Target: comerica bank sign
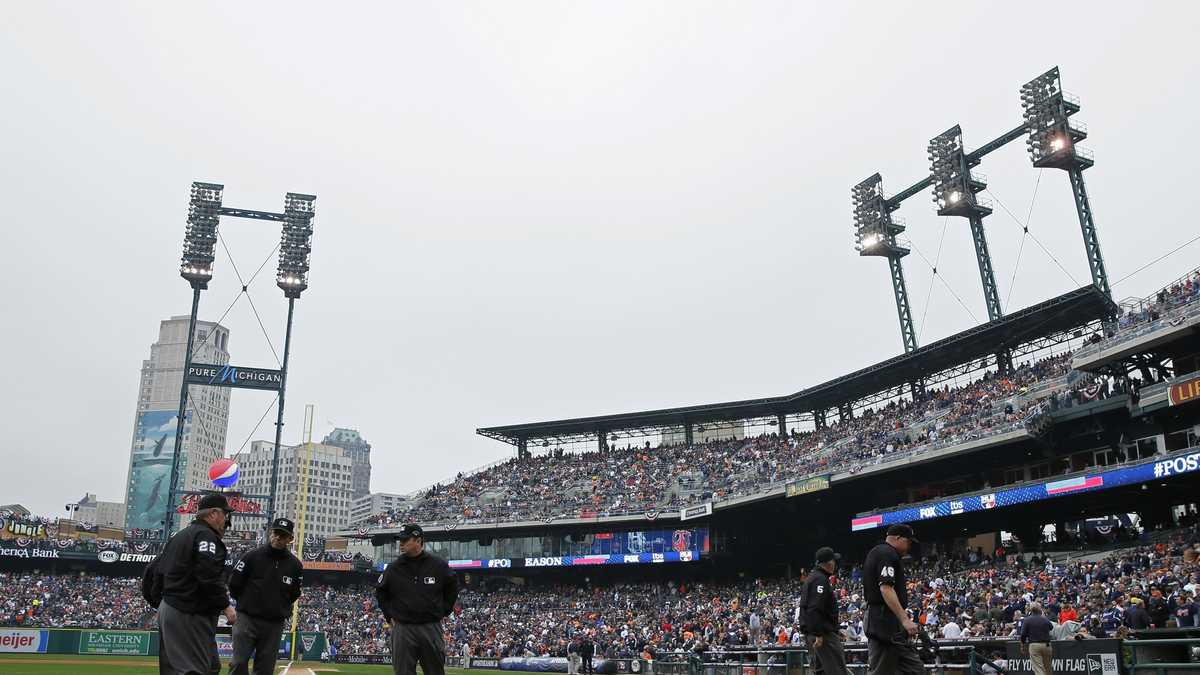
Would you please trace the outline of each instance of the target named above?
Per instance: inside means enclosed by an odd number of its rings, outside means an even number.
[[[278,370],[235,366],[194,363],[189,365],[186,377],[188,384],[278,391],[282,384],[282,372]]]

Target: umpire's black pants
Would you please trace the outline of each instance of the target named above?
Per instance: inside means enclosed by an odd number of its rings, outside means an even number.
[[[593,655],[587,654],[582,656],[582,673],[585,675],[590,675],[594,673],[593,662]]]
[[[160,648],[159,659],[160,675],[219,675],[221,666],[216,645],[216,633],[217,617],[183,613],[164,601],[159,605],[158,622],[160,633]]]
[[[924,675],[925,671],[923,663],[911,642],[889,641],[883,641],[869,638],[868,643],[868,675]]]
[[[254,675],[273,675],[279,650],[284,620],[263,619],[240,612],[232,629],[233,645],[233,655],[229,664],[229,675],[250,675],[249,664],[252,658],[254,664],[253,671]]]
[[[393,622],[391,628],[390,647],[391,645],[393,672],[397,675],[415,675],[418,661],[425,675],[444,675],[445,652],[444,643],[440,622],[417,624],[404,624]]]

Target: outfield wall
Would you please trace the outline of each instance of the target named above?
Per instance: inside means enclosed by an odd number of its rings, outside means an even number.
[[[0,653],[59,654],[111,655],[128,656],[158,656],[160,637],[157,631],[86,629],[25,628],[2,627],[0,631]],[[326,647],[324,632],[299,632],[298,637],[298,657],[303,660],[318,660]],[[228,632],[217,634],[218,653],[226,659],[232,654],[232,637]],[[280,646],[280,657],[288,657],[290,653],[292,634],[283,634]]]

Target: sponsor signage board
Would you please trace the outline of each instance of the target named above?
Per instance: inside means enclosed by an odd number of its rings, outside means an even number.
[[[95,630],[84,630],[80,632],[78,654],[136,655],[147,656],[150,652],[151,634],[147,632],[130,632]]]
[[[562,556],[530,557],[526,558],[472,559],[449,560],[448,564],[453,569],[469,570],[476,569],[497,569],[563,567],[674,562],[692,562],[701,560],[701,551],[693,549],[679,551],[666,551],[659,553],[616,554],[602,555]],[[377,563],[377,569],[382,570],[387,563]]]
[[[360,664],[381,665],[391,665],[392,661],[390,654],[341,654],[339,653],[330,659],[335,663]]]
[[[1196,376],[1171,384],[1168,389],[1168,398],[1170,407],[1183,404],[1193,402],[1200,398],[1200,376]]]
[[[193,363],[187,368],[187,384],[277,391],[281,388],[282,380],[281,371],[277,370],[228,365],[224,365]]]
[[[1160,480],[1200,470],[1200,450],[1193,448],[1164,457],[1159,456],[1152,460],[1099,472],[1092,472],[1064,479],[1045,481],[984,494],[961,496],[930,504],[888,510],[852,518],[851,531],[857,531],[889,526],[893,524],[912,522],[1010,506],[1068,495]]]
[[[497,658],[475,657],[470,657],[468,667],[475,669],[491,669],[496,670],[500,669],[500,660]]]
[[[351,571],[353,567],[352,563],[348,562],[316,561],[303,561],[302,564],[305,570],[341,571]]]
[[[711,501],[706,503],[682,508],[680,512],[680,520],[687,520],[712,515],[713,509],[713,505]]]
[[[1120,658],[1121,641],[1113,639],[1091,639],[1054,641],[1051,646],[1052,652],[1053,674],[1101,675],[1121,675]],[[1015,641],[1007,643],[1005,665],[1010,673],[1033,673],[1032,665],[1028,656],[1021,653],[1021,644]]]
[[[96,554],[97,559],[103,563],[148,563],[154,560],[155,554],[142,553],[120,552],[108,550],[104,550]]]
[[[827,476],[818,476],[790,482],[785,485],[785,493],[786,497],[793,497],[804,494],[825,490],[830,487],[830,478]]]
[[[0,629],[0,653],[46,653],[49,634],[48,630]]]

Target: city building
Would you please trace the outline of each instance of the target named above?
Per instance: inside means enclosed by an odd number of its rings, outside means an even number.
[[[323,439],[322,444],[343,448],[353,463],[352,495],[356,499],[368,495],[370,491],[371,466],[370,461],[371,445],[363,439],[357,430],[342,428],[336,428]]]
[[[385,512],[391,509],[407,506],[407,496],[393,493],[371,493],[354,499],[351,510],[350,525],[356,525],[372,515]]]
[[[160,323],[158,338],[151,346],[149,358],[142,362],[127,478],[125,528],[157,529],[162,527],[169,497],[171,468],[176,434],[176,422],[187,340],[188,316],[175,316]],[[177,488],[181,491],[196,491],[211,488],[206,472],[210,464],[224,454],[229,408],[229,388],[190,386]],[[192,362],[222,365],[229,363],[228,343],[230,331],[217,323],[196,321]]]
[[[352,503],[351,492],[352,462],[343,448],[324,444],[313,443],[299,446],[279,446],[278,503],[275,515],[293,519],[299,526],[301,511],[304,515],[304,535],[328,536],[349,526]],[[236,489],[246,495],[270,495],[274,442],[254,441],[248,452],[238,453],[233,458],[239,464],[240,477]],[[307,487],[302,485],[302,469],[308,468]]]
[[[95,494],[87,493],[84,498],[78,501],[74,517],[77,521],[106,527],[125,528],[125,504],[120,502],[97,501]]]

